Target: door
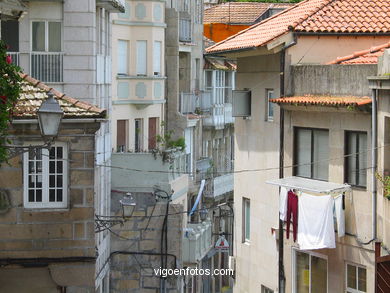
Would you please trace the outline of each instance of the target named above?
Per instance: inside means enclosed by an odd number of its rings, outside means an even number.
[[[117,120],[117,152],[123,152],[127,151],[128,147],[127,146],[127,120]]]
[[[151,117],[150,119],[149,117],[149,121],[148,140],[148,148],[149,150],[156,149],[157,147],[157,122],[158,118],[156,117]]]

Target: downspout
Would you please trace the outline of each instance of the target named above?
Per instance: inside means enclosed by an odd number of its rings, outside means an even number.
[[[371,148],[372,166],[372,240],[376,240],[377,236],[377,183],[376,179],[377,163],[377,98],[378,90],[374,89],[372,93],[372,134],[371,136],[372,140],[371,144],[372,144]]]
[[[278,248],[279,252],[278,257],[278,266],[279,274],[278,283],[279,293],[285,293],[285,281],[286,281],[284,269],[284,241],[283,236],[284,238],[283,231],[284,221],[280,219],[279,213],[278,212],[279,224],[279,239]],[[284,108],[280,107],[280,136],[279,159],[279,178],[284,178]],[[280,54],[280,95],[282,98],[285,94],[285,89],[284,85],[285,79],[284,74],[285,76],[285,48],[283,48]]]

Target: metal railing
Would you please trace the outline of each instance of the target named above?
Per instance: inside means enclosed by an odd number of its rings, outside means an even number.
[[[63,82],[63,53],[59,52],[52,53],[42,52],[36,53],[31,51],[30,56],[30,71],[32,76],[37,79],[44,82]]]
[[[179,22],[179,41],[184,42],[191,42],[192,40],[192,34],[191,23],[191,19],[180,19]]]
[[[19,56],[19,52],[7,52],[7,53],[12,59],[12,63],[18,66],[20,66]]]

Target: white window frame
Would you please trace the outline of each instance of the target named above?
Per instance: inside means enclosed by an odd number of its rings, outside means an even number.
[[[62,52],[63,48],[63,22],[60,20],[50,20],[36,19],[32,19],[30,23],[30,51],[33,52],[42,52],[57,53]],[[43,51],[33,51],[33,23],[36,22],[44,22],[45,24],[45,50]],[[60,44],[61,50],[59,51],[49,51],[49,23],[53,23],[52,22],[56,23],[60,23],[61,31],[61,37]]]
[[[270,102],[270,99],[272,99],[274,94],[274,89],[266,89],[266,99],[267,105],[266,110],[267,108],[266,115],[266,121],[273,122],[274,120],[274,112],[275,108],[273,104],[273,103]],[[272,115],[270,115],[270,109],[272,106],[273,112],[272,110]]]
[[[29,158],[29,152],[25,152],[23,155],[23,190],[24,208],[32,209],[35,208],[67,208],[68,204],[68,147],[67,143],[61,142],[57,142],[52,146],[59,146],[63,147],[63,175],[62,198],[62,202],[50,202],[49,199],[49,149],[42,149],[42,202],[28,202],[29,192],[28,182]],[[38,143],[31,143],[30,145],[38,145]]]
[[[250,206],[250,199],[245,197],[243,197],[242,200],[243,207],[242,212],[242,216],[243,220],[242,222],[243,224],[242,242],[245,243],[249,244],[250,242],[250,233],[251,235],[250,228]],[[247,216],[247,211],[246,206],[248,203],[249,205],[249,223],[246,222]],[[249,228],[249,235],[247,238],[246,230],[248,224]]]
[[[162,41],[154,41],[153,44],[153,72],[154,76],[162,76]]]
[[[120,75],[128,75],[129,73],[129,41],[127,40],[118,39],[117,46],[118,46],[117,51],[117,74]],[[122,54],[119,54],[122,53],[124,53],[120,51],[121,47],[120,43],[121,44],[126,44],[126,51],[124,56],[124,60],[121,60]],[[124,72],[122,72],[121,68],[122,70],[121,66],[125,67],[125,68]]]
[[[327,264],[327,281],[326,279],[327,287],[327,293],[329,293],[329,267],[328,256],[310,251],[302,251],[295,247],[292,247],[292,285],[293,293],[298,293],[297,291],[296,276],[296,253],[299,252],[309,255],[309,293],[315,293],[317,292],[312,292],[311,287],[311,258],[312,256],[326,260]]]
[[[346,292],[349,293],[367,293],[367,291],[360,291],[359,289],[355,289],[348,287],[348,272],[347,267],[348,265],[356,267],[356,287],[358,287],[358,268],[361,268],[366,270],[366,285],[367,283],[367,269],[365,266],[349,262],[346,262],[345,265],[345,280]]]
[[[147,63],[148,55],[148,44],[147,40],[137,40],[136,43],[136,72],[137,76],[147,76],[147,71],[148,61]],[[139,47],[141,44],[145,44],[145,53],[144,58],[140,58],[139,54],[141,48]],[[141,63],[143,60],[144,59],[145,63],[143,67]]]

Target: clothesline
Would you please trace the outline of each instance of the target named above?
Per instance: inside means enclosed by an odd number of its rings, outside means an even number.
[[[292,176],[293,177],[288,177],[280,179],[270,180],[266,181],[267,185],[268,184],[279,186],[291,190],[293,189],[306,192],[311,192],[319,194],[324,194],[337,195],[337,196],[341,193],[346,192],[351,190],[351,186],[347,184],[341,184],[323,181],[305,178]]]

